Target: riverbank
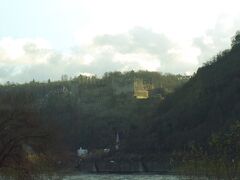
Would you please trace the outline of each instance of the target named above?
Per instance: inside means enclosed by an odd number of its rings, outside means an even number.
[[[74,174],[76,175],[72,175],[64,177],[63,180],[84,180],[88,179],[93,180],[131,180],[169,180],[193,180],[193,177],[180,176],[174,175],[168,175],[150,174]],[[199,177],[196,179],[201,180],[210,180],[207,178],[199,178]]]
[[[92,161],[80,160],[77,165],[76,167],[79,172],[96,173],[117,173],[121,174],[142,173],[152,173],[167,174],[172,173],[168,164],[157,161],[140,161],[142,160],[134,161],[131,160],[125,161],[110,160]]]

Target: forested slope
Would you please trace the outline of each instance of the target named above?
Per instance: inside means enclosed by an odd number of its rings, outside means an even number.
[[[233,39],[231,48],[220,53],[202,67],[198,69],[197,73],[182,87],[168,97],[166,99],[159,108],[158,116],[153,126],[153,132],[155,132],[156,141],[158,141],[159,148],[163,151],[170,151],[181,148],[192,142],[203,144],[201,145],[206,145],[209,138],[213,133],[224,132],[233,123],[240,120],[240,49],[239,32]]]
[[[94,77],[79,76],[72,79],[53,82],[49,81],[44,83],[34,81],[23,84],[8,83],[0,86],[0,138],[1,142],[0,149],[4,158],[0,160],[0,166],[6,164],[15,164],[15,160],[21,165],[27,156],[23,147],[27,147],[34,153],[43,153],[52,158],[63,158],[65,155],[72,154],[76,155],[76,150],[80,147],[86,148],[91,152],[102,150],[106,148],[114,149],[116,138],[116,134],[119,133],[121,142],[120,149],[122,153],[134,153],[139,154],[149,151],[149,145],[153,143],[146,133],[149,128],[152,115],[156,112],[160,102],[170,93],[183,84],[189,79],[185,76],[166,74],[165,75],[155,72],[140,71],[136,72],[131,71],[126,73],[116,72],[107,73],[101,78]],[[143,100],[139,100],[134,97],[133,84],[135,79],[140,79],[150,84],[154,87],[153,96]],[[116,90],[120,89],[128,90],[120,93]],[[17,158],[14,154],[18,154]]]

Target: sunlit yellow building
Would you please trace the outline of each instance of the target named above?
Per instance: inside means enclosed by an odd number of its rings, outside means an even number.
[[[154,89],[152,83],[147,83],[145,82],[141,79],[135,79],[131,81],[127,81],[120,82],[122,81],[117,81],[117,80],[112,82],[112,86],[115,94],[119,95],[122,94],[129,94],[133,95],[136,99],[145,99],[149,98],[149,91],[153,89]]]
[[[153,89],[153,85],[150,83],[144,83],[142,79],[135,79],[134,82],[134,97],[137,99],[145,99],[149,98],[149,90],[152,90]]]

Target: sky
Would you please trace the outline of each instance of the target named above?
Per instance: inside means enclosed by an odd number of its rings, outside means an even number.
[[[114,71],[145,70],[187,75],[191,75],[201,66],[219,52],[230,47],[231,39],[240,27],[240,1],[233,0],[156,0],[41,0],[0,0],[0,84],[8,81],[23,83],[33,79],[37,81],[58,80],[64,74],[73,77],[82,74],[102,76],[105,72]]]

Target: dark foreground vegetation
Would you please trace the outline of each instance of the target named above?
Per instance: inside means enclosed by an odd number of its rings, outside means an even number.
[[[233,39],[231,49],[223,51],[202,67],[190,78],[185,76],[143,71],[122,73],[118,72],[106,73],[102,78],[82,76],[75,77],[70,80],[64,74],[62,81],[50,82],[33,82],[22,84],[9,83],[0,86],[0,168],[3,175],[15,175],[23,179],[32,178],[32,174],[46,174],[63,169],[72,169],[82,160],[86,161],[107,160],[115,162],[120,159],[142,162],[157,161],[167,165],[168,169],[180,173],[196,176],[206,176],[229,179],[239,176],[240,172],[240,61],[240,36],[238,32]],[[76,151],[81,147],[88,150],[88,154],[83,157],[77,157]]]
[[[20,171],[26,174],[38,171],[43,171],[72,168],[77,165],[77,150],[81,147],[87,149],[91,155],[91,159],[101,159],[104,154],[103,149],[112,149],[108,156],[114,156],[114,151],[116,143],[116,135],[119,135],[120,145],[118,156],[127,157],[136,157],[144,153],[150,153],[151,149],[149,145],[153,143],[150,137],[146,135],[152,115],[156,112],[161,101],[169,94],[188,80],[188,77],[179,75],[162,74],[155,72],[140,71],[136,72],[131,71],[124,73],[117,72],[107,73],[101,78],[94,77],[87,77],[81,75],[70,80],[64,75],[61,81],[41,83],[33,81],[25,84],[16,84],[8,82],[7,84],[0,86],[0,111],[1,115],[0,124],[0,167],[4,170],[15,170]],[[137,99],[133,84],[140,81],[149,91],[147,99]]]
[[[239,128],[240,110],[240,34],[238,31],[232,41],[232,45],[231,49],[223,51],[216,56],[202,67],[198,69],[197,73],[182,87],[166,98],[159,108],[158,116],[153,124],[152,132],[156,133],[155,135],[158,146],[160,152],[173,152],[172,164],[176,169],[181,170],[186,174],[213,176],[226,179],[233,179],[240,176],[240,158],[239,154],[240,146],[240,133]]]

